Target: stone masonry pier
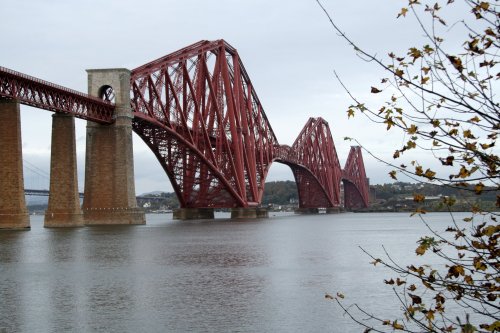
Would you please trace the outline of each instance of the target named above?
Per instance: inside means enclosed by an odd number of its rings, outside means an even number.
[[[89,225],[96,224],[145,224],[145,214],[137,205],[135,194],[132,135],[132,122],[133,116],[130,104],[130,71],[126,69],[97,69],[88,71],[88,80],[89,94],[98,97],[103,97],[105,92],[113,92],[115,99],[115,122],[111,125],[104,125],[88,121],[87,126],[85,181],[83,208],[85,223]]]
[[[75,120],[73,116],[61,113],[54,113],[52,117],[51,169],[50,174],[50,192],[49,196],[48,207],[45,213],[44,227],[69,227],[84,226],[83,214],[81,210],[78,189],[77,165],[76,154],[75,131]]]
[[[1,160],[0,171],[0,229],[30,229],[30,223],[24,195],[24,185],[22,155],[22,145],[20,119],[20,106],[17,100],[13,99],[0,99],[0,156]]]

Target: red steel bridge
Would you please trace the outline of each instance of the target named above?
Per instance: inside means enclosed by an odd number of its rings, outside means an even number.
[[[247,207],[257,207],[262,199],[266,176],[273,162],[284,163],[292,169],[297,184],[300,208],[337,208],[343,205],[349,209],[368,207],[368,185],[360,148],[353,146],[343,169],[340,165],[328,123],[323,118],[310,118],[291,146],[279,144],[248,74],[236,50],[224,40],[212,41],[201,41],[132,70],[130,76],[130,101],[133,114],[132,127],[154,153],[168,176],[179,199],[181,207],[188,208]],[[16,99],[20,103],[59,113],[64,113],[99,124],[112,124],[115,120],[115,105],[113,99],[114,89],[105,85],[95,97],[62,87],[0,66],[0,94],[1,98]],[[344,189],[344,201],[341,197],[341,181]]]

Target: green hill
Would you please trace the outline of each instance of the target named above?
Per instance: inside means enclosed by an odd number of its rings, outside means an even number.
[[[264,193],[262,201],[262,205],[275,204],[282,205],[286,205],[291,203],[298,202],[298,196],[297,187],[295,181],[278,181],[274,182],[268,182],[265,184]]]

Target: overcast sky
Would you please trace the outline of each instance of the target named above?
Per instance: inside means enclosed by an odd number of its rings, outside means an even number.
[[[391,156],[396,147],[405,138],[387,135],[384,128],[359,117],[348,121],[346,111],[352,102],[333,75],[333,70],[337,71],[351,91],[361,99],[376,102],[369,89],[383,76],[374,65],[362,61],[344,41],[335,34],[325,15],[314,0],[184,0],[180,1],[162,0],[78,0],[0,0],[2,41],[0,56],[0,65],[83,92],[87,91],[85,69],[125,67],[131,69],[200,40],[224,39],[237,49],[263,105],[280,144],[292,144],[308,118],[321,116],[329,122],[341,164],[344,164],[351,143],[342,140],[347,136],[356,138],[370,150],[384,157]],[[379,1],[367,0],[355,1],[323,0],[324,4],[338,25],[358,43],[372,53],[385,54],[412,46],[409,41],[421,38],[421,33],[416,30],[413,19],[396,20],[396,16],[406,1]],[[22,106],[23,154],[25,160],[48,172],[50,155],[51,112]],[[170,183],[151,151],[134,134],[134,152],[137,194],[156,190],[171,191]],[[388,169],[364,153],[366,173],[373,183],[389,182]],[[82,190],[85,150],[85,121],[77,120],[78,169]],[[267,181],[294,179],[289,167],[274,163]]]

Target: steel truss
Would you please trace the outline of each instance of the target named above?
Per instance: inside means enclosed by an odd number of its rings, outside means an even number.
[[[361,150],[360,146],[352,146],[349,153],[345,166],[342,173],[342,177],[344,188],[344,206],[348,209],[356,209],[369,207],[369,183],[365,171]]]
[[[113,123],[114,105],[95,97],[73,90],[24,74],[2,67],[0,67],[0,97],[15,99],[23,104],[55,112],[59,112],[71,114],[78,118],[89,120],[100,123]]]
[[[133,129],[151,148],[167,173],[178,196],[182,207],[246,207],[257,206],[261,200],[266,176],[273,159],[273,148],[278,143],[247,73],[235,49],[222,40],[199,42],[133,70],[131,78],[132,102],[135,118]]]
[[[340,181],[342,172],[337,155],[334,143],[328,123],[323,118],[310,118],[291,147],[282,146],[277,154],[278,157],[277,161],[284,163],[290,166],[293,172],[297,185],[299,197],[299,208],[337,207],[340,206]]]
[[[133,129],[152,150],[169,177],[182,207],[257,207],[262,200],[265,180],[272,161],[284,163],[291,167],[296,181],[299,194],[299,205],[304,208],[337,207],[341,205],[340,182],[343,181],[345,198],[344,205],[348,208],[368,207],[368,185],[360,148],[352,146],[344,170],[341,169],[328,123],[323,118],[310,118],[291,147],[279,144],[249,77],[236,50],[223,40],[199,42],[137,68],[131,72],[131,104],[134,114]],[[0,97],[17,99],[20,103],[56,112],[68,113],[80,118],[104,124],[112,124],[115,105],[109,102],[17,72],[0,67]]]

